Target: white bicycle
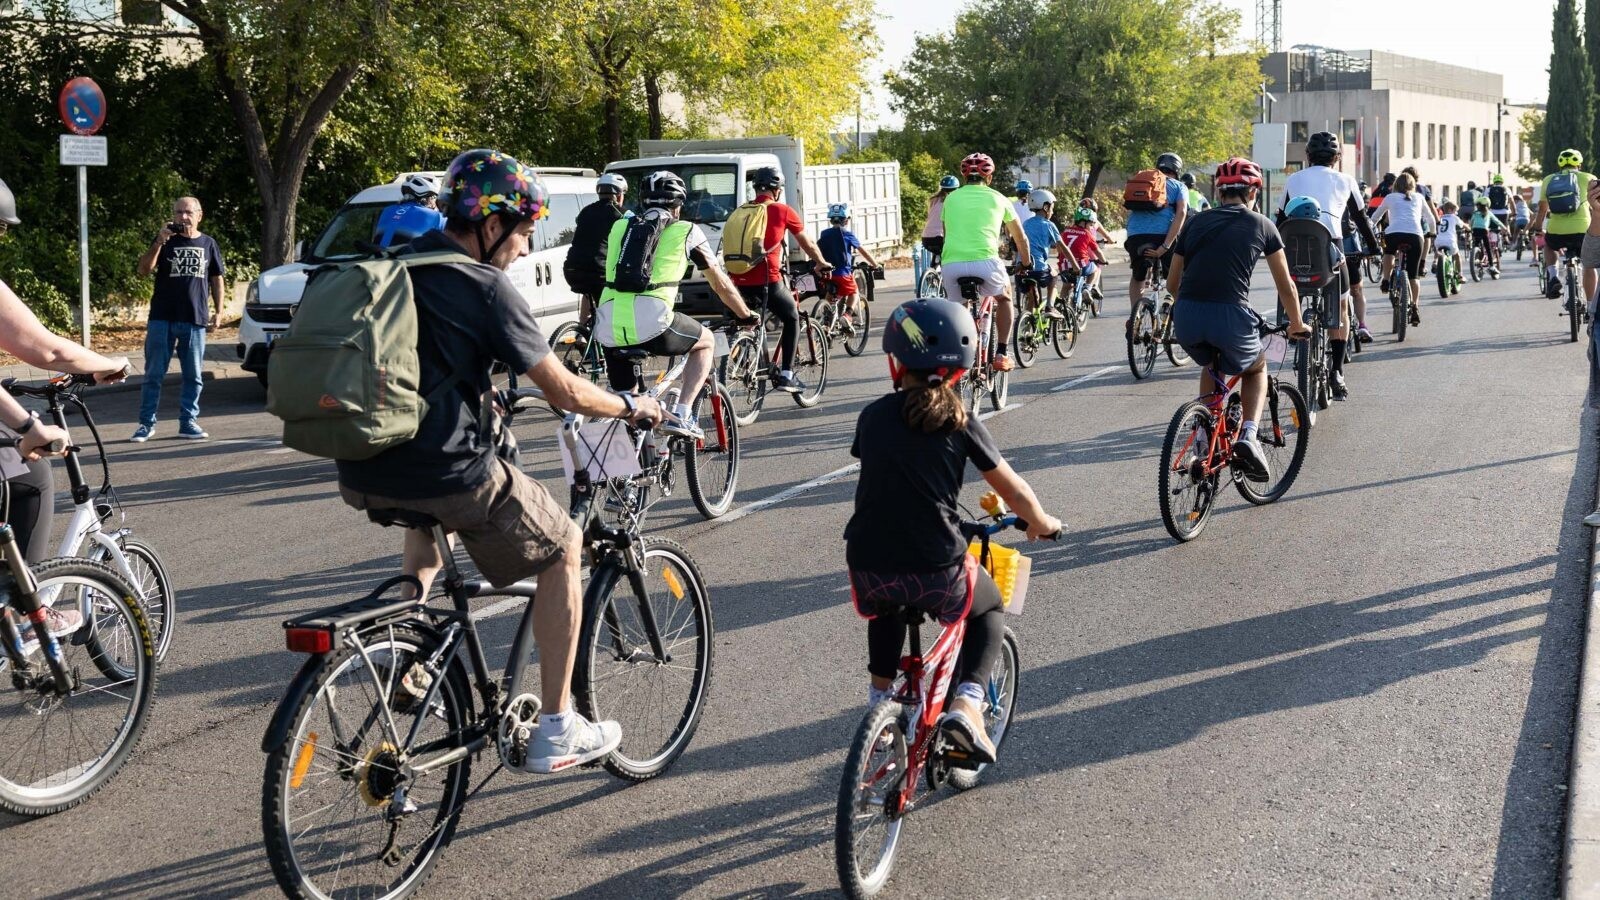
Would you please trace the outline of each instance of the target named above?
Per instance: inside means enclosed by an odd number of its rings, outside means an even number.
[[[46,402],[51,422],[65,430],[67,407],[75,409],[94,438],[103,474],[100,491],[92,495],[78,456],[81,448],[69,441],[64,462],[71,490],[73,511],[56,555],[60,557],[82,557],[111,566],[137,589],[139,602],[155,642],[156,662],[166,658],[176,618],[176,600],[172,583],[155,549],[133,537],[130,527],[106,528],[114,514],[120,526],[125,518],[111,481],[109,465],[100,434],[78,390],[95,382],[92,375],[60,375],[39,387],[20,384],[13,378],[0,383],[13,396],[35,398]],[[53,597],[41,595],[46,605],[52,605]],[[89,641],[95,640],[91,628]]]

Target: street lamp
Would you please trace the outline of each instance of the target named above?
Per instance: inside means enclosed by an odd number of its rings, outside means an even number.
[[[1506,99],[1502,98],[1497,104],[1497,124],[1495,138],[1495,160],[1496,166],[1495,173],[1498,175],[1502,173],[1504,140],[1502,132],[1504,116],[1509,113],[1505,109]]]

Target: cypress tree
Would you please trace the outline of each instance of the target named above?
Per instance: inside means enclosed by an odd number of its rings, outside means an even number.
[[[1586,0],[1584,13],[1585,17],[1583,39],[1590,68],[1591,77],[1600,76],[1600,0]],[[1591,112],[1592,118],[1590,148],[1595,154],[1600,155],[1600,102],[1591,101],[1593,108]]]
[[[1563,148],[1575,148],[1584,153],[1586,164],[1591,160],[1591,140],[1596,124],[1593,114],[1593,75],[1579,35],[1575,0],[1558,0],[1553,13],[1553,47],[1549,70],[1550,80],[1542,163],[1546,172],[1554,171],[1556,157]],[[1590,0],[1590,5],[1600,5],[1600,0]]]

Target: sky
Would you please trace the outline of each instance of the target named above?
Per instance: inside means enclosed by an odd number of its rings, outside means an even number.
[[[1377,49],[1504,74],[1506,96],[1513,102],[1542,102],[1547,94],[1547,68],[1550,56],[1553,0],[1502,3],[1497,0],[1402,0],[1407,13],[1403,25],[1394,19],[1395,0],[1283,0],[1282,25],[1284,47],[1309,43],[1346,50]],[[896,68],[912,52],[915,34],[947,30],[970,0],[876,0],[882,52],[873,75]],[[870,130],[880,123],[894,128],[901,121],[889,108],[888,91],[879,86],[865,110],[863,127]],[[1254,0],[1218,0],[1241,12],[1245,38],[1255,36]]]

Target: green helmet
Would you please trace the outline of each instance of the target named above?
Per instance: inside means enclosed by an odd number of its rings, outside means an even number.
[[[1583,164],[1583,155],[1576,149],[1569,148],[1561,151],[1558,155],[1557,160],[1557,164],[1559,168],[1579,167]]]
[[[1504,184],[1504,179],[1503,175],[1495,174],[1490,181],[1494,184]]]

